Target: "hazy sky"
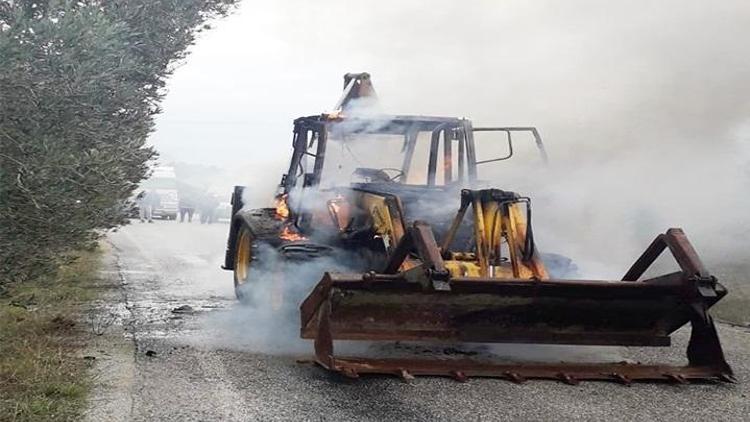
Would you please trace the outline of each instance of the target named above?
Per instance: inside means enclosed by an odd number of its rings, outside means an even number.
[[[624,1],[620,2],[578,1],[378,1],[302,1],[264,2],[245,0],[236,14],[215,23],[215,28],[201,36],[191,55],[174,74],[153,141],[165,158],[233,166],[247,160],[285,159],[290,143],[292,118],[323,112],[334,104],[340,92],[342,74],[349,71],[369,71],[387,109],[397,113],[447,114],[471,117],[482,123],[538,125],[554,150],[581,137],[606,145],[639,130],[689,132],[726,130],[734,126],[738,115],[748,115],[747,84],[750,78],[750,1]]]

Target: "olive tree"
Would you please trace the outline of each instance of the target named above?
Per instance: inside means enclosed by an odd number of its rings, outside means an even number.
[[[20,280],[54,267],[72,251],[92,244],[102,231],[123,223],[123,204],[147,173],[149,161],[155,157],[155,151],[145,143],[165,92],[165,82],[177,62],[184,58],[197,33],[208,27],[206,20],[229,13],[236,0],[145,0],[31,1],[0,1],[0,281]]]

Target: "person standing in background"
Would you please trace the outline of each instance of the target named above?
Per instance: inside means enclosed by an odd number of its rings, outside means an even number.
[[[215,220],[215,213],[219,203],[214,196],[210,194],[206,194],[203,198],[201,202],[200,213],[200,220],[201,224],[212,224]]]
[[[181,194],[179,197],[179,206],[180,222],[183,222],[186,214],[188,217],[188,223],[192,222],[192,218],[195,210],[195,202],[192,196],[188,194]]]
[[[148,221],[148,223],[153,223],[153,210],[158,206],[160,202],[160,198],[159,194],[155,191],[151,190],[152,191],[143,191],[137,196],[136,200],[138,204],[139,208],[139,213],[140,221],[143,222]]]
[[[141,224],[147,220],[151,223],[152,217],[151,209],[147,202],[148,192],[144,190],[139,193],[136,197],[135,201],[138,207],[139,217]]]

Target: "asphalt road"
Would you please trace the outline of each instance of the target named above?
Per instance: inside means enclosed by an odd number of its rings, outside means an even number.
[[[532,381],[519,385],[504,380],[475,378],[463,383],[441,378],[418,378],[408,383],[392,377],[365,377],[352,381],[330,374],[313,365],[298,361],[311,353],[311,345],[296,339],[296,327],[275,317],[250,311],[234,301],[230,272],[220,271],[228,224],[205,225],[160,221],[150,224],[134,223],[109,236],[107,265],[102,274],[112,288],[93,311],[92,322],[101,333],[90,352],[96,357],[97,383],[87,417],[91,421],[110,420],[210,421],[215,420],[427,420],[747,420],[750,409],[748,381],[750,377],[750,329],[721,324],[720,333],[726,354],[740,382],[733,384],[636,384],[628,386],[604,382],[586,382],[574,386],[552,381]],[[536,350],[527,346],[507,353],[538,354],[553,358],[660,360],[681,361],[688,333],[682,330],[675,337],[675,345],[668,349],[640,350],[582,348]],[[172,310],[184,305],[191,307],[186,312],[176,313]]]

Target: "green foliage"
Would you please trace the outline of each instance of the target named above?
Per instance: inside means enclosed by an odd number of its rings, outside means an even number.
[[[149,160],[155,158],[155,151],[146,145],[146,139],[153,128],[153,119],[164,93],[165,81],[175,63],[186,56],[188,47],[194,42],[195,33],[203,29],[207,19],[227,13],[237,0],[145,0],[31,1],[0,1],[0,280],[21,280],[55,267],[70,251],[90,244],[102,230],[112,228],[123,222],[122,205],[147,173]]]
[[[90,375],[87,370],[88,362],[82,356],[91,327],[81,323],[80,315],[97,295],[96,286],[100,285],[97,274],[100,268],[101,251],[81,253],[72,264],[62,266],[56,274],[47,274],[26,283],[12,285],[4,295],[0,295],[0,421],[67,421],[80,420],[91,383]]]

